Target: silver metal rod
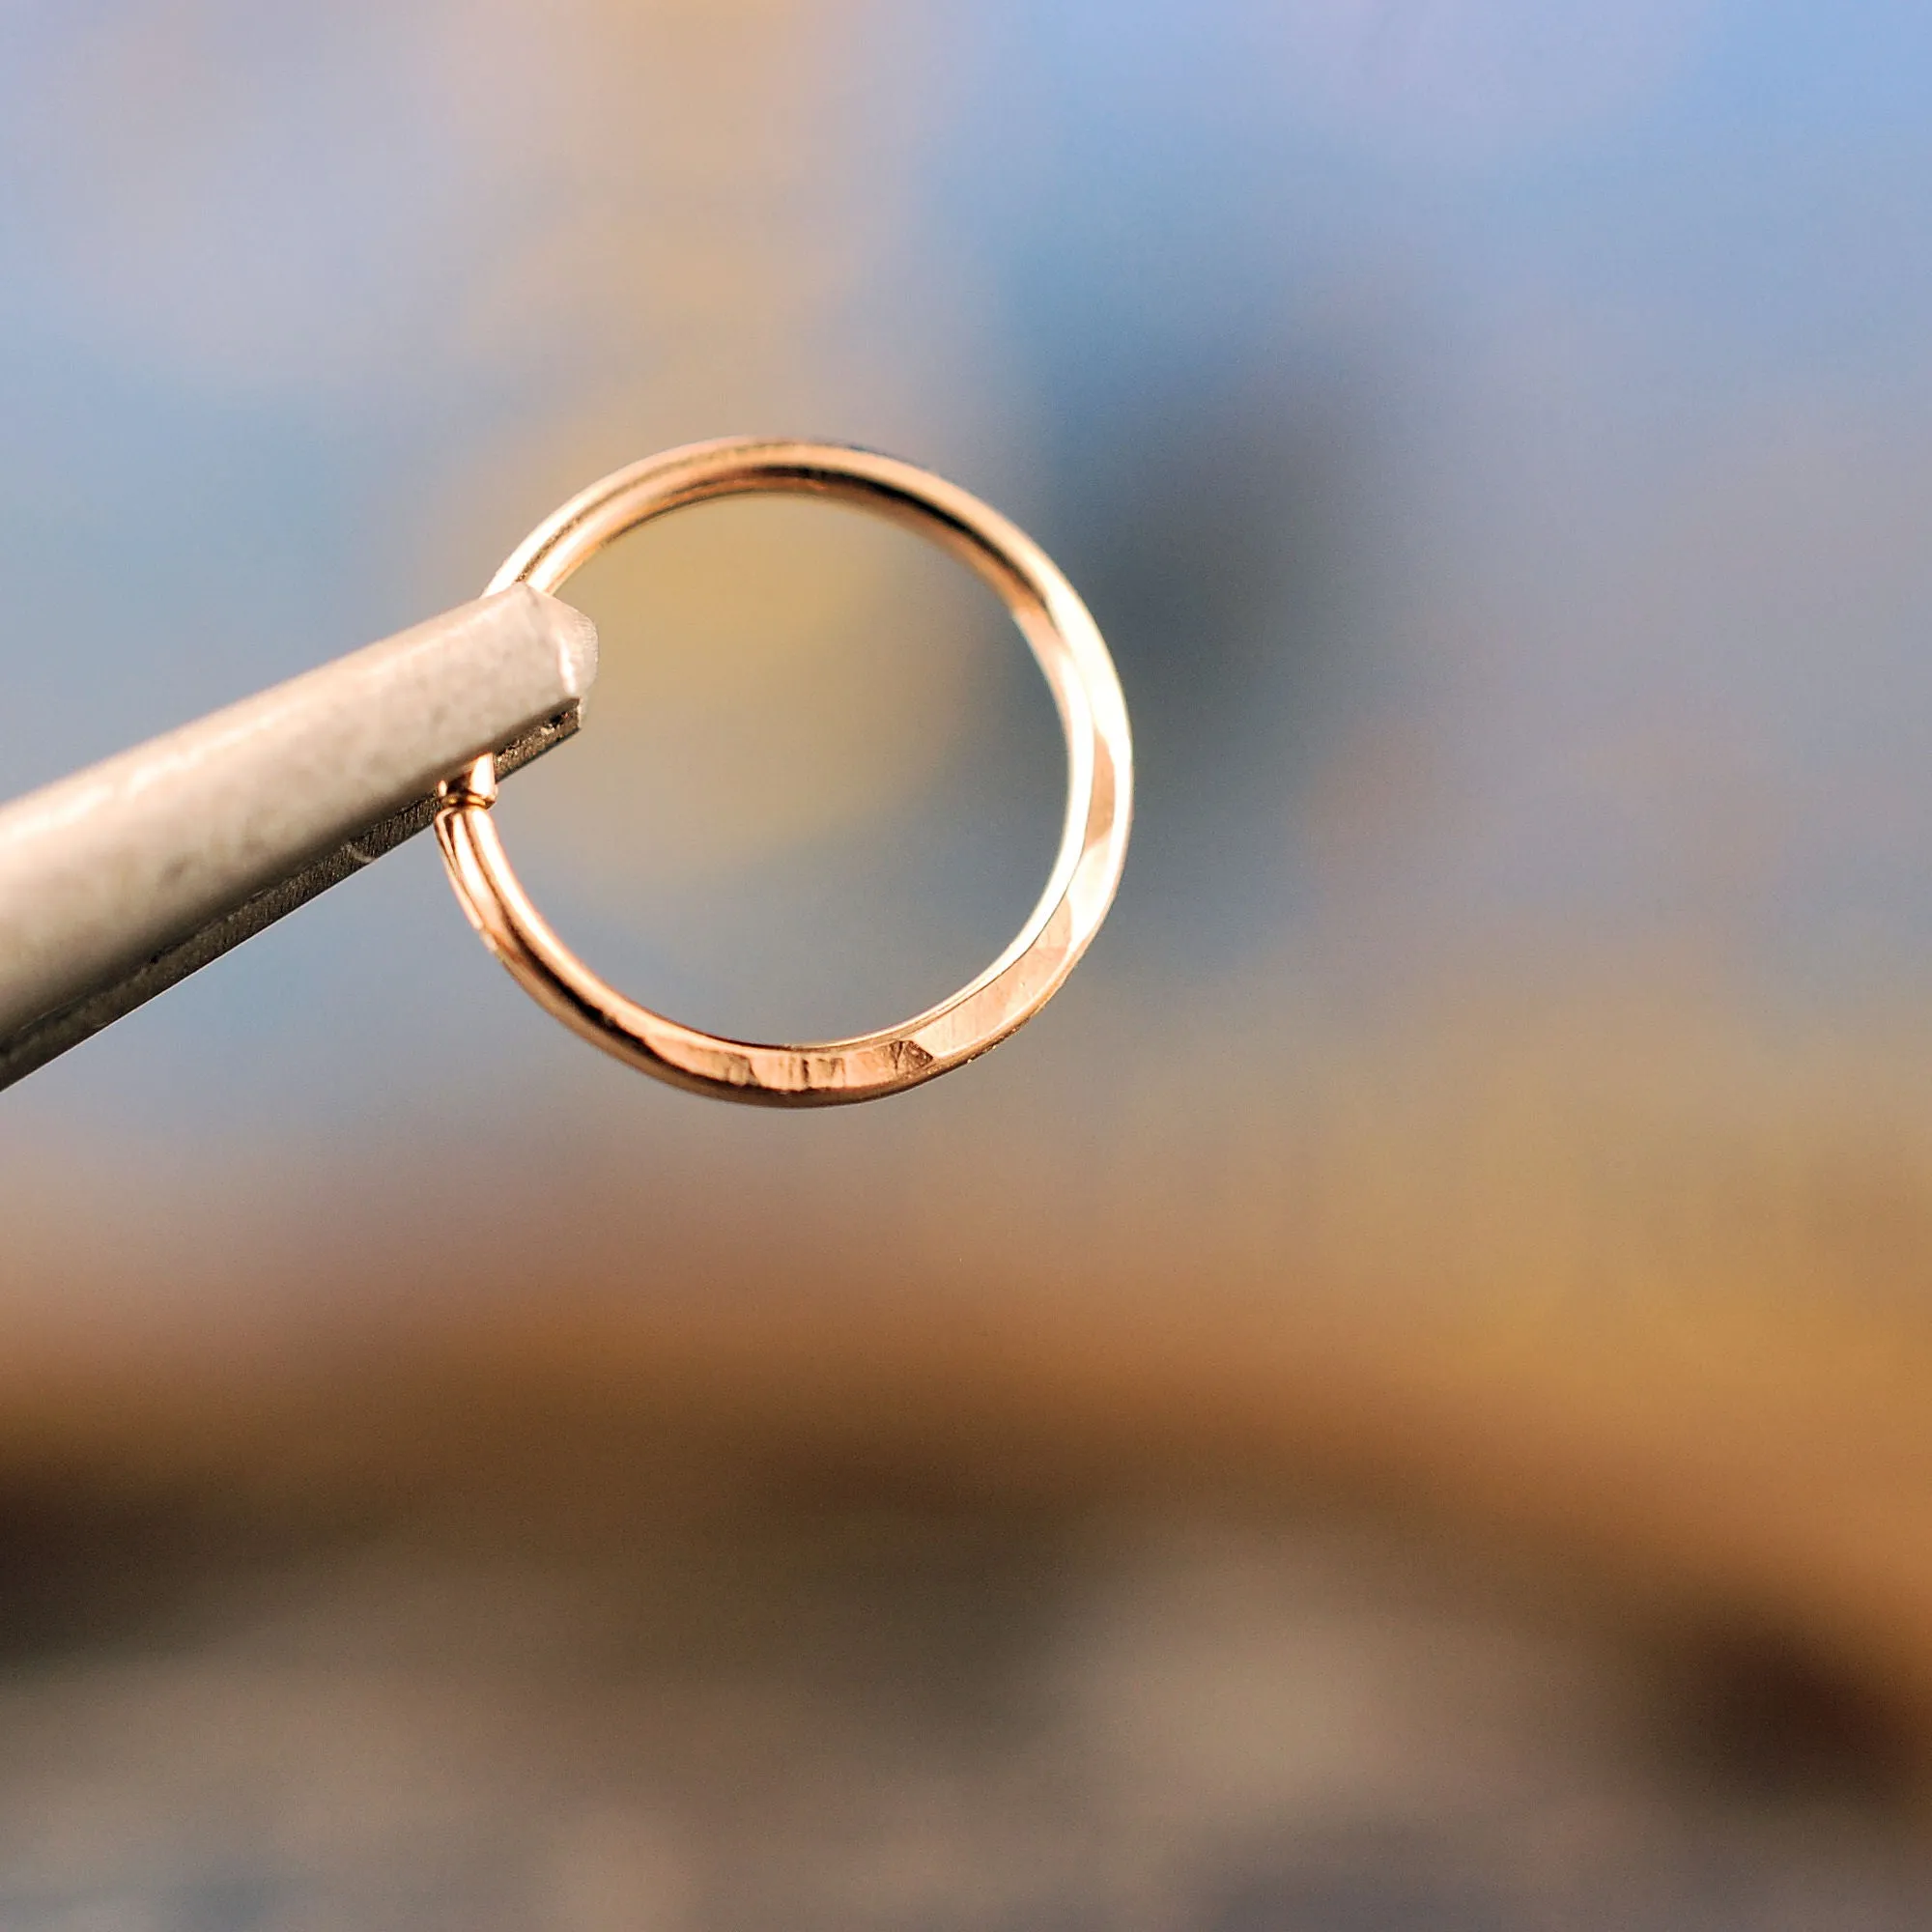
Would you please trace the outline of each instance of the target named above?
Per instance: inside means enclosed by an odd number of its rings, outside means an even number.
[[[436,784],[488,751],[497,753],[499,774],[514,770],[572,733],[596,669],[596,631],[581,611],[525,584],[454,610],[0,807],[0,1088],[12,1083],[426,827],[434,816]]]

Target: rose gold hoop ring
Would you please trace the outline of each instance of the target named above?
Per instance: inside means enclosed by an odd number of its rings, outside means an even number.
[[[565,504],[525,540],[487,586],[493,594],[520,582],[554,592],[596,552],[639,525],[689,504],[725,496],[771,493],[821,496],[850,503],[919,531],[963,560],[1000,595],[1028,642],[1052,692],[1066,740],[1069,782],[1064,835],[1044,894],[1014,942],[972,983],[903,1025],[861,1037],[808,1045],[762,1045],[714,1037],[657,1015],[609,987],[561,944],[517,882],[492,823],[497,773],[489,755],[444,785],[436,832],[460,903],[486,944],[532,996],[564,1023],[617,1057],[677,1086],[734,1100],[782,1106],[831,1105],[883,1096],[935,1077],[990,1049],[1040,1009],[1063,984],[1103,921],[1123,867],[1131,809],[1131,742],[1123,696],[1106,645],[1086,608],[1053,562],[1019,529],[967,493],[915,467],[873,452],[838,445],[766,439],[728,439],[668,450],[611,474]]]

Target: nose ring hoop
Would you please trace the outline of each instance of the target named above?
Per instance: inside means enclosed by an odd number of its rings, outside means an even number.
[[[1011,945],[972,982],[913,1019],[873,1034],[811,1044],[762,1044],[719,1037],[669,1020],[611,988],[560,942],[517,881],[492,821],[497,773],[488,754],[442,787],[436,832],[459,901],[484,942],[531,995],[566,1025],[616,1057],[676,1086],[732,1100],[783,1107],[850,1103],[902,1091],[960,1065],[998,1043],[1038,1010],[1064,983],[1104,920],[1123,866],[1131,813],[1131,739],[1122,693],[1104,640],[1082,601],[1048,556],[1009,521],[954,485],[896,459],[843,445],[768,439],[725,439],[667,451],[611,474],[565,504],[527,537],[490,582],[489,593],[522,582],[553,593],[592,555],[629,530],[678,508],[716,497],[754,494],[810,495],[848,503],[913,529],[966,563],[1000,596],[1029,644],[1054,696],[1067,750],[1068,796],[1061,844],[1042,896]]]

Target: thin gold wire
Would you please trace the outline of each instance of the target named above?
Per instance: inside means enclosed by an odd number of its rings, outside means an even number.
[[[712,1036],[659,1015],[611,988],[565,948],[522,889],[493,826],[496,770],[490,755],[444,784],[435,829],[459,902],[487,946],[540,1005],[588,1040],[653,1076],[693,1091],[743,1102],[791,1107],[857,1102],[902,1091],[960,1065],[998,1043],[1038,1010],[1064,983],[1104,920],[1122,874],[1131,816],[1132,753],[1125,703],[1108,649],[1087,608],[1047,555],[1013,525],[966,492],[905,462],[849,446],[773,439],[725,439],[665,451],[605,477],[561,507],[523,542],[490,582],[491,594],[522,581],[553,593],[594,554],[629,530],[685,505],[739,494],[786,494],[830,497],[911,528],[963,560],[1000,595],[1032,650],[1054,697],[1067,747],[1068,793],[1062,841],[1042,896],[1013,942],[971,983],[902,1025],[849,1038],[807,1044],[759,1044]]]

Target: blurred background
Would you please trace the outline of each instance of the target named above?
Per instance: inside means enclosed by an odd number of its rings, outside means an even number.
[[[10,0],[0,18],[0,790],[13,794],[472,595],[531,524],[603,471],[671,442],[746,430],[869,442],[947,473],[1012,514],[1064,564],[1114,644],[1137,729],[1139,822],[1117,911],[1066,993],[989,1061],[883,1106],[799,1117],[717,1107],[642,1081],[558,1032],[477,948],[420,840],[0,1098],[0,1922],[15,1927],[1166,1927],[1236,1932],[1922,1925],[1932,1912],[1932,14],[1898,0],[994,0],[971,9],[851,0],[431,1],[268,10],[214,0]],[[884,1024],[971,977],[1025,917],[1055,844],[1062,758],[1045,693],[990,599],[906,536],[818,505],[703,508],[628,540],[572,585],[605,640],[583,735],[508,786],[499,815],[533,895],[611,980],[706,1027],[794,1038]]]

